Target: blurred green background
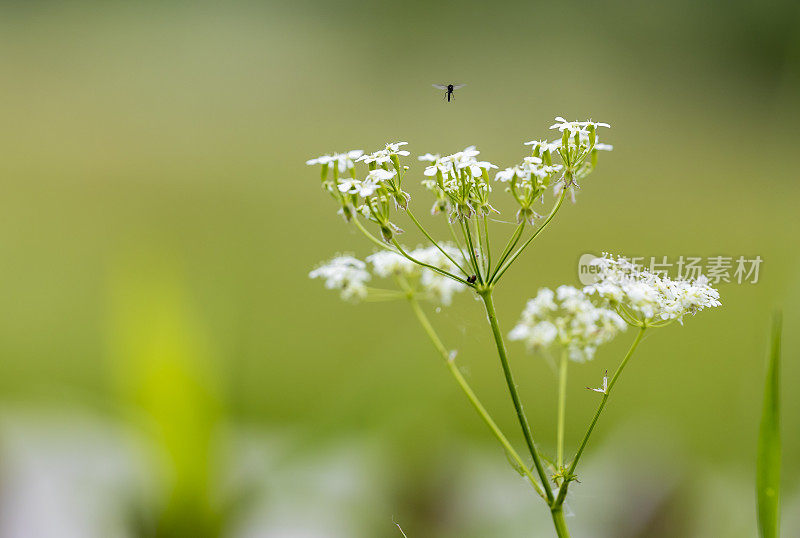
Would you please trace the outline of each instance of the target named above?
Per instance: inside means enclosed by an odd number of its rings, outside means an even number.
[[[410,537],[547,536],[549,514],[512,471],[402,303],[347,305],[306,276],[315,264],[339,251],[368,255],[372,247],[340,219],[306,158],[357,147],[371,152],[389,141],[407,140],[412,154],[451,153],[475,143],[486,159],[506,167],[522,159],[524,141],[545,136],[554,115],[611,122],[605,141],[616,146],[536,245],[509,271],[495,298],[506,331],[538,287],[577,283],[576,265],[580,254],[605,250],[643,256],[762,256],[759,283],[720,285],[724,307],[649,335],[624,377],[593,441],[582,477],[569,502],[574,536],[754,536],[754,462],[769,314],[776,305],[785,308],[785,533],[800,535],[800,409],[797,323],[800,299],[798,146],[800,138],[800,9],[797,2],[476,2],[299,2],[4,2],[0,19],[0,220],[0,536],[188,536],[349,537],[400,536],[393,517]],[[462,297],[433,318],[474,387],[515,442],[521,442],[480,304]],[[555,376],[547,362],[511,345],[511,358],[535,433],[545,451],[554,448]],[[596,398],[582,388],[618,363],[629,333],[571,372],[567,440],[574,447],[593,411]],[[446,104],[431,83],[466,82],[454,103]],[[416,186],[412,201],[423,215],[431,200]],[[507,235],[514,226],[497,224],[493,233]]]

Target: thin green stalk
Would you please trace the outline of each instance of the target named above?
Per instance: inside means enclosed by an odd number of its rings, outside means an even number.
[[[391,238],[392,243],[400,254],[416,264],[420,265],[459,282],[467,286],[472,286],[469,282],[449,272],[432,265],[423,262],[413,257],[406,252],[395,238]]]
[[[564,517],[563,510],[562,506],[560,506],[551,509],[551,513],[553,521],[557,534],[558,538],[569,538],[570,536]]]
[[[376,237],[371,233],[362,225],[357,216],[354,215],[352,219],[358,229],[371,241],[376,244],[383,249],[384,249],[400,254],[397,250],[387,245],[387,244]]]
[[[523,473],[541,497],[545,499],[545,494],[538,482],[506,437],[489,414],[455,364],[448,350],[443,344],[407,284],[400,283],[408,292],[407,297],[414,313],[434,346],[443,358],[445,363],[458,384],[472,405],[503,447],[509,456]]]
[[[496,267],[489,280],[491,283],[497,271],[502,265],[518,242],[523,232],[525,224],[524,220],[518,224],[508,241],[498,259]]]
[[[567,188],[565,186],[558,200],[545,220],[527,241],[506,261],[502,267],[498,266],[490,282],[492,284],[496,283],[504,273],[513,263],[525,249],[547,226],[554,217],[561,206],[566,195]]]
[[[469,251],[470,258],[477,280],[480,284],[483,284],[483,277],[481,273],[480,267],[475,254],[475,249],[470,230],[469,224],[462,221],[461,223],[462,231],[465,237]]]
[[[467,281],[449,272],[429,264],[420,261],[411,256],[407,253],[405,251],[395,238],[392,238],[392,244],[397,248],[393,248],[377,238],[366,229],[360,222],[358,218],[354,216],[352,220],[368,239],[382,248],[403,256],[413,262],[436,272],[442,275],[453,279],[467,286],[472,286]]]
[[[480,229],[480,225],[479,220],[476,213],[475,220],[475,237],[477,238],[478,250],[480,255],[481,261],[480,265],[485,273],[485,265],[486,257],[483,244],[483,241]]]
[[[410,209],[406,209],[406,212],[412,221],[432,244],[446,257],[466,276],[469,276],[469,273],[454,259],[437,243],[427,231],[413,214]]]
[[[483,218],[484,232],[486,247],[487,262],[486,265],[486,274],[488,275],[491,270],[491,252],[489,236],[488,225],[487,220],[487,216],[484,214]]]
[[[564,442],[565,422],[566,400],[567,375],[568,367],[568,355],[566,349],[561,353],[559,373],[558,415],[557,444],[557,470],[559,471],[563,468],[564,460]]]
[[[468,259],[465,248],[463,246],[461,241],[456,233],[455,229],[452,224],[452,223],[448,217],[448,227],[451,233],[451,235],[462,256],[462,259],[466,262]]]
[[[526,417],[524,413],[517,389],[508,361],[505,345],[492,300],[491,289],[487,289],[479,293],[484,303],[493,334],[508,388],[527,445],[531,455],[538,475],[545,489],[548,504],[552,504],[554,498],[553,493],[539,455],[534,443],[532,433]]]
[[[560,487],[556,501],[554,506],[560,506],[566,497],[568,486],[570,482],[569,478],[573,475],[583,452],[598,420],[620,375],[642,339],[642,338],[647,327],[641,326],[634,340],[625,356],[609,382],[605,393],[576,453]]]

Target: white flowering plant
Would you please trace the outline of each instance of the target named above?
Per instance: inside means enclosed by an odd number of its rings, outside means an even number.
[[[492,296],[506,272],[555,217],[567,196],[574,202],[576,189],[596,167],[599,153],[613,148],[599,141],[599,129],[609,129],[609,124],[592,121],[568,121],[559,116],[551,129],[559,132],[559,138],[527,141],[530,151],[519,164],[502,169],[488,161],[478,160],[480,152],[473,146],[447,156],[427,153],[417,158],[426,164],[419,180],[435,199],[431,209],[432,218],[445,218],[450,232],[446,240],[434,238],[413,211],[407,186],[410,167],[401,161],[410,155],[405,142],[390,143],[370,155],[358,150],[321,156],[306,162],[320,167],[322,188],[338,203],[339,214],[378,249],[363,260],[342,254],[312,270],[309,277],[323,279],[327,288],[337,290],[346,301],[379,301],[399,299],[408,301],[422,327],[467,398],[504,449],[514,467],[549,507],[557,536],[569,536],[563,508],[580,459],[615,384],[648,329],[662,327],[708,307],[720,306],[719,295],[703,276],[694,281],[672,280],[649,272],[620,257],[605,255],[597,260],[597,281],[581,289],[565,285],[553,290],[543,288],[528,302],[517,325],[507,334],[510,340],[523,342],[528,350],[541,355],[555,352],[559,359],[556,458],[548,458],[537,445],[521,403]],[[451,305],[455,293],[472,292],[482,301],[512,404],[530,456],[530,464],[521,456],[480,401],[456,365],[456,352],[444,345],[427,316],[421,302],[432,302],[438,307]],[[604,376],[600,388],[587,388],[603,396],[572,459],[566,460],[564,438],[568,363],[592,361],[597,349],[631,326],[638,330],[630,348],[611,377]],[[507,192],[516,208],[516,226],[498,253],[491,238],[498,202],[494,202],[498,190]],[[398,242],[400,218],[407,219],[429,243],[413,250]],[[543,217],[533,207],[552,197],[550,211]],[[374,281],[389,282],[389,287],[370,287]]]

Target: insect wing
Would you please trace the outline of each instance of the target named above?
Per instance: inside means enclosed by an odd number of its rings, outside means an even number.
[[[457,89],[464,87],[467,84],[454,84],[453,87],[454,90]]]
[[[447,85],[439,84],[432,84],[432,86],[438,89],[446,90],[448,87]]]

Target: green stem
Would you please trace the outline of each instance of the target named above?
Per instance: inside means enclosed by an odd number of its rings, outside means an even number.
[[[427,268],[442,275],[457,281],[467,286],[472,286],[467,281],[449,272],[429,264],[420,261],[414,258],[407,253],[405,251],[395,238],[392,238],[392,244],[397,248],[394,248],[381,241],[368,231],[360,222],[355,215],[352,220],[368,239],[383,249],[388,250],[404,257],[417,264]]]
[[[491,270],[491,252],[488,227],[487,218],[486,214],[483,217],[484,232],[486,247],[486,253],[487,257],[486,264],[486,274],[488,275]]]
[[[554,498],[553,493],[539,455],[534,443],[531,430],[523,410],[518,392],[508,361],[504,340],[500,329],[492,299],[491,287],[480,292],[492,330],[508,389],[528,448],[538,475],[544,487],[548,504],[552,504]]]
[[[435,272],[464,284],[464,285],[472,287],[470,283],[456,275],[432,265],[428,264],[416,259],[406,252],[395,238],[391,238],[392,243],[400,254],[416,264],[427,268]]]
[[[570,536],[564,517],[563,513],[563,509],[560,505],[556,508],[551,509],[551,513],[553,521],[557,534],[558,538],[569,538]]]
[[[427,231],[413,214],[410,209],[406,209],[406,212],[411,220],[432,244],[446,257],[466,276],[469,276],[469,273],[438,244]]]
[[[523,232],[525,224],[524,219],[515,229],[499,257],[496,267],[489,280],[490,282],[493,280],[496,273],[518,242]]]
[[[585,434],[577,452],[566,474],[565,480],[561,484],[555,504],[555,506],[559,506],[563,503],[567,493],[568,486],[570,482],[569,478],[573,475],[584,450],[599,418],[609,398],[613,387],[616,383],[621,373],[636,349],[642,338],[646,329],[646,326],[641,326],[635,338],[628,351],[609,382],[606,391],[590,424]]]
[[[409,302],[419,322],[434,346],[443,358],[445,363],[458,384],[472,405],[511,458],[533,486],[539,495],[545,498],[545,494],[538,482],[506,437],[491,417],[455,364],[453,358],[441,341],[409,287],[402,281],[401,285],[406,289]]]
[[[475,249],[470,230],[469,222],[461,222],[462,231],[466,240],[470,258],[478,283],[483,284],[483,278],[481,270],[475,254]]]
[[[567,376],[568,366],[568,357],[566,349],[561,354],[559,374],[558,414],[557,445],[557,468],[560,472],[564,463],[564,441],[565,421],[566,399]]]
[[[493,277],[490,282],[492,284],[496,283],[504,273],[513,263],[525,249],[547,226],[554,217],[558,210],[561,206],[565,198],[567,189],[565,187],[556,203],[545,220],[527,241],[506,261],[502,267],[497,268]]]
[[[477,240],[478,248],[480,255],[481,261],[480,265],[485,273],[485,267],[486,257],[483,245],[483,241],[480,229],[479,217],[476,213],[475,220],[475,236]]]
[[[397,250],[387,245],[387,244],[376,237],[371,233],[362,225],[357,216],[354,215],[352,219],[358,229],[371,241],[383,249],[391,251],[400,254]]]

